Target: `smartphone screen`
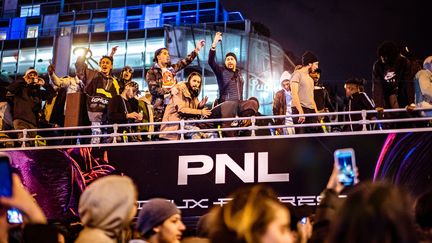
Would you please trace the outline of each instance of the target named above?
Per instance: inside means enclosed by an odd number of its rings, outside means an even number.
[[[11,170],[10,166],[9,157],[5,155],[0,155],[0,197],[11,197],[12,195],[12,183]]]
[[[300,221],[301,224],[306,224],[307,222],[307,217],[303,217]]]
[[[19,210],[15,209],[16,208],[12,208],[8,210],[7,211],[7,217],[8,223],[13,224],[19,224],[23,223],[23,217]]]
[[[350,148],[346,148],[348,149],[339,149],[334,152],[335,161],[337,161],[339,169],[339,175],[338,173],[339,182],[346,186],[350,186],[354,184],[355,178],[355,173],[354,169],[355,165],[355,159],[354,150]]]

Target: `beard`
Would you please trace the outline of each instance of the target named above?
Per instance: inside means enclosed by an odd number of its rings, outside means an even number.
[[[198,97],[198,96],[200,92],[200,88],[197,90],[195,90],[191,87],[189,82],[187,82],[186,85],[192,97],[193,98]]]

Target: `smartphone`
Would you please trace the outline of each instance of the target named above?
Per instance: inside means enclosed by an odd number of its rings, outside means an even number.
[[[339,178],[339,182],[343,184],[345,186],[350,186],[354,185],[355,179],[355,170],[354,172],[355,164],[355,154],[353,149],[351,148],[346,148],[342,149],[337,149],[334,153],[334,158],[338,165],[339,169],[338,178]]]
[[[18,209],[12,208],[7,210],[7,220],[9,224],[19,224],[23,223],[23,217],[21,213]]]
[[[0,197],[11,197],[12,195],[12,178],[10,162],[10,158],[8,154],[4,153],[0,153]]]
[[[303,217],[300,221],[301,224],[306,224],[307,222],[307,217]]]

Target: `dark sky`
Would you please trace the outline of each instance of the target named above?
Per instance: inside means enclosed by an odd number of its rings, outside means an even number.
[[[401,44],[409,46],[413,53],[422,58],[432,54],[432,10],[430,0],[419,1],[415,0],[408,1],[382,0],[351,1],[333,0],[222,0],[223,6],[229,11],[241,11],[244,17],[253,21],[260,22],[270,29],[271,37],[282,45],[284,49],[294,52],[295,55],[300,57],[304,51],[311,50],[317,55],[320,61],[320,67],[323,71],[322,80],[333,83],[343,83],[348,77],[362,77],[370,80],[372,66],[376,56],[376,47],[385,40],[391,40]]]

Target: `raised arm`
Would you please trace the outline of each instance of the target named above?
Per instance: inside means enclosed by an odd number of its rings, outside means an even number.
[[[77,58],[76,63],[75,62],[76,73],[80,80],[82,80],[85,86],[87,86],[94,77],[95,76],[97,75],[98,71],[94,70],[88,68],[87,64],[85,63],[86,57],[85,57],[88,51],[86,51],[83,55]]]
[[[216,76],[220,76],[222,75],[222,71],[221,68],[216,61],[216,49],[217,45],[222,39],[222,34],[221,32],[217,32],[215,35],[212,45],[209,51],[208,59],[208,63],[215,74]]]
[[[182,59],[175,64],[173,66],[175,72],[177,72],[182,69],[183,69],[191,63],[196,58],[199,53],[199,52],[205,44],[205,42],[204,40],[200,40],[196,45],[195,49],[186,57],[183,59]]]

